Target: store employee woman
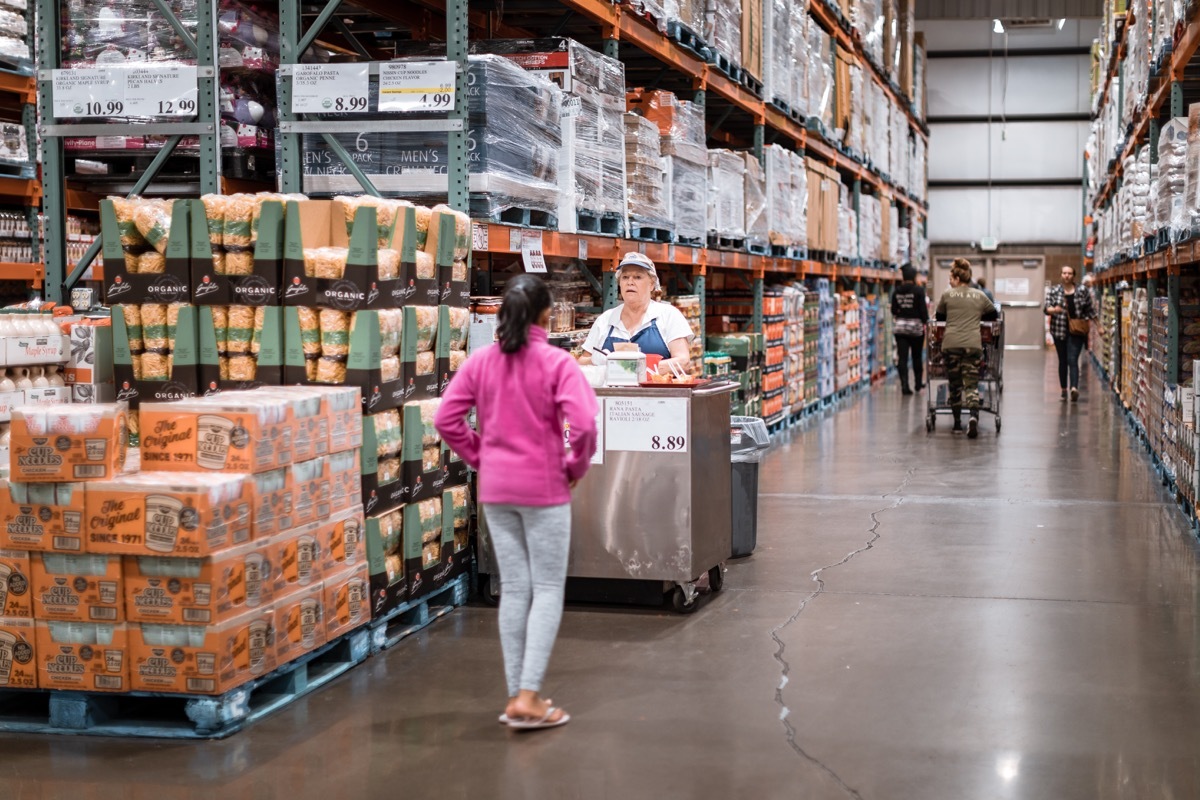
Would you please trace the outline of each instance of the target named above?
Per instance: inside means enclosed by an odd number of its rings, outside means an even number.
[[[642,253],[626,253],[619,266],[617,278],[622,304],[602,314],[593,325],[584,346],[596,364],[604,364],[604,352],[612,352],[618,343],[634,342],[643,354],[660,356],[664,362],[669,360],[681,370],[686,370],[690,361],[690,341],[693,336],[692,329],[680,311],[670,304],[658,301],[654,296],[661,295],[661,288],[654,263]],[[670,374],[670,365],[660,362],[658,371],[663,374]]]

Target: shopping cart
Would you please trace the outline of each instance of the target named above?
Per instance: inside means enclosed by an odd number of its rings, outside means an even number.
[[[994,415],[996,433],[1001,431],[1000,403],[1003,390],[1003,368],[1004,336],[1003,319],[991,322],[981,322],[982,355],[979,372],[980,410]],[[937,415],[953,413],[949,403],[949,384],[941,345],[946,326],[946,322],[930,322],[928,329],[927,372],[927,432],[935,431]]]

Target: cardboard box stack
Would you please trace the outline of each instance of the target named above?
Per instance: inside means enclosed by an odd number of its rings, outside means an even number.
[[[95,691],[158,691],[216,695],[267,672],[370,620],[358,465],[362,432],[357,389],[283,387],[168,403],[143,402],[142,471],[130,472],[126,449],[128,409],[124,403],[16,409],[10,479],[0,486],[1,593],[30,598],[28,605],[8,603],[3,610],[23,622],[0,621],[0,685]],[[325,600],[329,597],[344,599],[336,608]]]
[[[773,144],[764,147],[768,236],[770,244],[794,255],[803,255],[809,245],[810,215],[810,195],[808,171],[803,155]],[[819,214],[819,205],[812,210]]]
[[[662,154],[659,126],[637,113],[626,113],[624,118],[625,128],[625,151],[629,214],[631,228],[647,228],[671,231],[671,227],[664,188]]]
[[[700,245],[705,241],[708,186],[705,116],[704,107],[678,98],[669,91],[635,89],[627,94],[628,109],[643,116],[659,128],[664,184],[664,197],[668,219],[674,227],[677,243]]]
[[[710,244],[718,243],[722,240],[738,242],[746,239],[745,164],[743,154],[731,150],[717,149],[708,151],[708,206],[707,221]]]

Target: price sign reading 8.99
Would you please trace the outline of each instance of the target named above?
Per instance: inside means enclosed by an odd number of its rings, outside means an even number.
[[[661,398],[647,397],[631,398],[611,397],[605,399],[605,445],[607,450],[664,453],[687,453],[689,448],[688,429],[688,401],[684,398]]]

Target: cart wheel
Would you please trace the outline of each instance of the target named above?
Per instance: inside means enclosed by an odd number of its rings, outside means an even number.
[[[719,564],[708,571],[709,582],[709,587],[713,593],[717,593],[722,590],[724,582],[724,567]]]
[[[1001,432],[1001,417],[998,415],[996,415],[995,420],[995,427],[997,435]]]
[[[484,603],[492,607],[498,607],[500,598],[499,593],[499,586],[492,576],[488,575],[479,575],[479,593],[480,597]]]
[[[932,419],[927,416],[926,423],[926,427],[927,433],[932,432],[933,428]]]
[[[672,592],[671,599],[672,605],[675,611],[683,614],[689,614],[695,612],[699,605],[698,596],[694,596],[689,604],[687,597],[683,587],[677,585]]]

